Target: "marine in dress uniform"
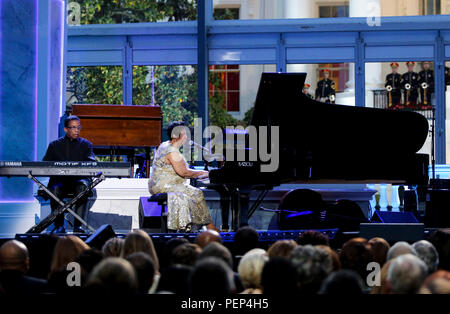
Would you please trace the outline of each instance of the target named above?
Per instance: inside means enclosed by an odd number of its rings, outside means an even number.
[[[385,87],[387,91],[388,103],[389,108],[397,108],[401,106],[401,87],[402,89],[401,80],[401,75],[397,72],[398,70],[399,64],[396,62],[394,62],[390,64],[392,71],[392,73],[391,73],[386,76]],[[390,100],[389,97],[389,92],[390,94]]]
[[[434,91],[434,71],[430,69],[430,62],[424,61],[422,64],[423,70],[419,74],[419,84],[421,100],[421,109],[431,109],[431,98]]]
[[[308,97],[312,99],[314,99],[313,94],[312,96],[309,92],[309,90],[311,86],[310,84],[305,83],[303,89],[303,93]]]
[[[450,69],[449,67],[445,67],[445,85],[450,85]]]
[[[324,78],[318,82],[316,90],[315,95],[316,100],[323,102],[330,103],[334,103],[335,99],[335,83],[333,80],[329,79],[330,71],[331,70],[325,69],[322,71]]]
[[[404,103],[406,107],[415,108],[417,104],[418,93],[419,83],[419,77],[418,73],[414,72],[415,62],[409,60],[406,64],[408,68],[408,72],[404,73],[402,76],[402,87],[404,98]]]

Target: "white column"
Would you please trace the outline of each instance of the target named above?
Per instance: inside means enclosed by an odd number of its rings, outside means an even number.
[[[398,192],[399,186],[397,185],[392,185],[392,202],[391,200],[392,211],[399,211],[400,202]]]
[[[450,0],[441,0],[441,14],[450,14]]]
[[[381,208],[380,210],[386,210],[388,205],[389,205],[388,199],[387,188],[387,184],[380,184],[380,199],[379,204]]]
[[[313,8],[311,0],[304,0],[300,1],[296,0],[283,0],[283,14],[282,18],[286,19],[305,18],[313,18]],[[315,89],[315,85],[312,85],[316,82],[315,77],[315,66],[308,64],[296,64],[289,67],[289,72],[303,72],[307,73],[306,83],[311,84],[311,90],[314,91]]]
[[[373,107],[373,96],[372,89],[380,88],[383,84],[382,71],[382,67],[380,63],[370,63],[365,66],[366,90],[366,101],[365,105],[369,107]],[[380,0],[350,0],[350,17],[377,17],[381,16],[381,9]],[[350,105],[354,105],[355,89],[355,66],[352,62],[349,69],[349,80],[346,84],[347,87],[344,93],[337,95],[337,103],[340,103]],[[377,27],[375,24],[373,27]]]
[[[288,19],[291,18],[311,18],[312,16],[312,5],[311,0],[304,0],[300,1],[296,0],[284,0],[283,3],[284,4],[283,11],[283,16]]]

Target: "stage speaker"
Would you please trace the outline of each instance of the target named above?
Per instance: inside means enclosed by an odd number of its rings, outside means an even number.
[[[426,205],[424,222],[427,227],[440,228],[445,228],[450,227],[450,212],[448,204],[450,204],[450,190],[429,190]]]
[[[361,208],[357,203],[351,200],[342,199],[333,204],[329,204],[326,211],[325,220],[330,228],[338,228],[342,231],[355,231],[359,230],[359,224],[369,222]]]
[[[153,233],[161,233],[166,231],[162,227],[163,222],[160,220],[163,219],[165,224],[168,216],[161,217],[161,210],[162,210],[161,206],[158,202],[154,201],[149,201],[149,197],[140,197],[139,208],[139,225],[140,229],[144,229],[148,232]]]
[[[385,223],[420,223],[412,212],[398,212],[382,211],[378,211],[377,209],[371,219],[372,222]]]
[[[316,229],[323,227],[320,218],[320,212],[325,210],[325,204],[320,193],[316,191],[308,189],[296,189],[288,192],[281,198],[278,209],[280,210],[278,217],[278,223],[280,230]]]
[[[107,224],[105,224],[101,226],[84,242],[87,244],[92,248],[95,248],[101,250],[105,242],[111,238],[116,237],[116,234],[113,229],[111,225]]]
[[[413,213],[417,218],[418,212],[418,207],[417,198],[417,194],[415,190],[406,190],[408,191],[404,191],[404,212],[408,212]]]
[[[360,237],[364,238],[368,240],[375,237],[380,237],[390,242],[404,241],[411,242],[415,242],[424,239],[424,224],[418,223],[361,223],[360,226]]]

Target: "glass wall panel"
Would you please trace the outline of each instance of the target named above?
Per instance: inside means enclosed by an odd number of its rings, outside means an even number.
[[[210,125],[215,125],[220,127],[224,127],[228,125],[247,125],[250,121],[262,72],[276,72],[276,65],[211,65],[209,69],[209,99]]]
[[[332,63],[328,64],[287,64],[287,72],[303,72],[307,73],[304,92],[308,94],[313,98],[319,101],[328,102],[345,105],[355,105],[354,83],[349,75],[353,72],[349,71],[352,68],[350,63]]]
[[[428,120],[431,128],[433,113],[433,109],[435,102],[434,66],[433,62],[425,62],[417,61],[403,62],[366,63],[365,67],[366,79],[366,106],[371,107],[393,110],[413,111],[424,115]],[[419,153],[429,154],[431,159],[431,149],[432,137],[430,132],[428,137]],[[408,136],[408,131],[405,129],[405,136]]]
[[[339,1],[333,0],[213,0],[214,8],[214,16],[216,20],[239,19],[285,19],[308,18],[330,18],[353,17],[370,17],[373,22],[377,22],[376,17],[385,16],[400,16],[423,15],[449,14],[447,6],[441,0],[408,0],[408,5],[398,5],[397,1],[379,0],[343,0]]]
[[[66,82],[66,110],[71,112],[72,104],[123,104],[123,92],[122,88],[123,84],[122,79],[122,66],[84,66],[80,67],[74,66],[67,67]]]
[[[171,121],[183,121],[192,127],[195,116],[197,117],[198,108],[197,95],[197,66],[189,65],[166,65],[162,66],[133,66],[133,105],[160,105],[163,113],[163,128],[166,128]]]

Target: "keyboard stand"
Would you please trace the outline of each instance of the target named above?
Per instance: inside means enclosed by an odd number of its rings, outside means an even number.
[[[87,189],[81,192],[69,201],[70,202],[65,203],[57,197],[34,176],[32,175],[31,170],[27,178],[32,180],[39,185],[40,189],[41,188],[61,206],[54,211],[44,219],[34,226],[29,229],[26,233],[40,233],[53,223],[57,216],[66,212],[66,211],[70,213],[76,219],[77,219],[84,225],[88,228],[90,232],[95,232],[95,229],[93,228],[77,214],[72,210],[73,205],[81,198],[87,194],[92,191],[93,188],[101,182],[105,180],[105,177],[101,171],[96,175],[94,180],[87,188]]]

